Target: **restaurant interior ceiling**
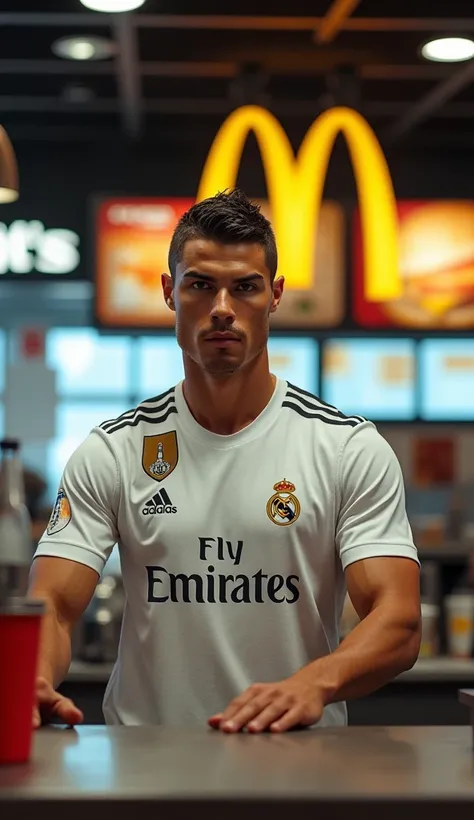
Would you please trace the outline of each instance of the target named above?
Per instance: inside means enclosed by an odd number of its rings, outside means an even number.
[[[265,104],[284,123],[294,122],[303,132],[318,114],[333,105],[350,105],[362,111],[385,146],[470,146],[474,144],[474,59],[453,63],[427,61],[421,54],[421,46],[432,38],[447,36],[474,37],[474,7],[466,0],[277,0],[149,0],[138,10],[121,15],[89,11],[77,0],[4,0],[0,7],[0,119],[14,141],[71,140],[98,142],[111,139],[137,142],[153,139],[162,131],[188,133],[205,126],[215,130],[231,110],[242,103]],[[98,59],[67,59],[58,55],[58,44],[71,37],[99,38],[96,43],[106,54]]]

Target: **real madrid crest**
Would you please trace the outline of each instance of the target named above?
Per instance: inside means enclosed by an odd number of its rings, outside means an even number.
[[[295,485],[285,479],[275,484],[273,488],[276,492],[267,502],[266,510],[269,518],[276,524],[280,526],[287,526],[295,522],[298,518],[300,514],[300,503],[294,494],[295,489]]]

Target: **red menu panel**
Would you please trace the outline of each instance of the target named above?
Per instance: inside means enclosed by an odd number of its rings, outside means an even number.
[[[449,330],[457,328],[474,329],[474,200],[412,200],[398,202],[400,257],[400,274],[403,290],[401,297],[390,302],[374,303],[367,300],[364,290],[364,261],[359,213],[354,218],[353,250],[354,318],[361,327],[399,327],[415,329]]]
[[[101,325],[112,327],[145,327],[162,328],[174,326],[175,315],[164,302],[162,291],[161,273],[168,273],[168,249],[174,229],[179,219],[192,205],[195,200],[180,198],[121,198],[104,200],[99,206],[96,218],[95,257],[96,316]]]

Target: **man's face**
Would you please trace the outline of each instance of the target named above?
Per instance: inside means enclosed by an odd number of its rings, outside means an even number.
[[[266,265],[264,247],[255,243],[246,243],[227,245],[210,240],[196,238],[186,242],[181,260],[177,266],[174,285],[169,275],[163,274],[163,288],[166,301],[176,312],[176,333],[178,342],[184,353],[206,371],[216,376],[223,376],[238,371],[255,358],[267,345],[270,313],[276,310],[283,291],[283,277],[271,283],[270,273]]]

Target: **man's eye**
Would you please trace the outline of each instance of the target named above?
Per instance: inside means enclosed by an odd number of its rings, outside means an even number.
[[[242,289],[246,292],[251,292],[249,291],[255,290],[255,285],[249,282],[245,283],[240,283],[238,287],[238,289]]]
[[[195,289],[206,289],[209,287],[209,283],[202,281],[197,281],[193,283],[192,283],[191,287]]]

